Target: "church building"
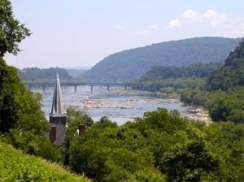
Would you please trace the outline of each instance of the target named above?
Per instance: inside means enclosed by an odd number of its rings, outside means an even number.
[[[60,83],[59,76],[57,73],[56,83],[55,84],[53,96],[53,99],[49,115],[49,121],[51,126],[51,130],[49,134],[50,141],[54,144],[56,145],[60,145],[63,141],[66,133],[66,112],[64,106],[63,100]]]

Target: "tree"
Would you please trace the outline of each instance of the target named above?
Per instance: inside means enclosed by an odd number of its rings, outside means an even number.
[[[17,148],[19,148],[28,153],[40,156],[54,161],[58,160],[55,149],[44,135],[50,128],[50,127],[41,109],[41,95],[32,93],[31,91],[26,88],[17,73],[16,68],[7,65],[3,59],[4,54],[7,52],[11,53],[15,55],[20,51],[18,45],[25,37],[30,35],[30,31],[21,24],[14,18],[10,1],[6,0],[1,0],[0,3],[0,133],[4,135],[3,139]]]
[[[0,3],[0,56],[3,57],[6,52],[16,55],[20,50],[18,43],[20,43],[23,39],[31,34],[29,29],[28,29],[16,19],[14,17],[12,9],[11,2],[8,0],[1,0]]]

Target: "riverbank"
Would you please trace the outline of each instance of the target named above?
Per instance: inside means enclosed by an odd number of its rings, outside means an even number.
[[[194,108],[190,108],[187,114],[184,116],[182,117],[185,117],[190,120],[195,121],[200,121],[206,123],[206,125],[210,125],[208,124],[212,123],[212,121],[209,115],[208,111],[202,108],[196,107],[192,107]]]

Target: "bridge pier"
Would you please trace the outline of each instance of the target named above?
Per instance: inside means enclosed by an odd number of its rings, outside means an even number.
[[[44,93],[46,89],[46,85],[41,86],[43,87],[43,91]]]
[[[108,84],[107,86],[107,90],[108,92],[110,88],[110,84]]]
[[[91,93],[93,93],[93,83],[91,86]]]

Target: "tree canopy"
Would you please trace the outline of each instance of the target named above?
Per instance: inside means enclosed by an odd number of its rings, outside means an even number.
[[[3,57],[6,52],[16,55],[20,50],[18,43],[19,43],[28,36],[30,35],[30,30],[28,29],[16,19],[14,17],[12,9],[11,2],[8,0],[1,0],[0,3],[0,57]]]
[[[225,60],[225,64],[210,75],[207,81],[206,86],[207,90],[211,91],[220,90],[226,90],[232,87],[239,86],[244,86],[244,39],[243,39],[236,48],[233,49]]]

